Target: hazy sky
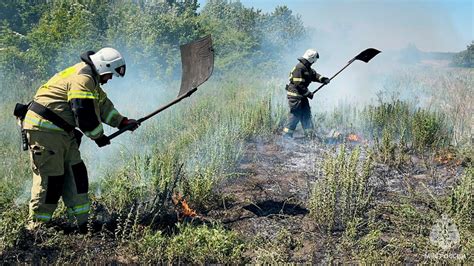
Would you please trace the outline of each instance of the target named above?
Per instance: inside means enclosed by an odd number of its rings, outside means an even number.
[[[330,38],[334,41],[351,42],[351,45],[366,47],[374,46],[385,50],[402,48],[411,43],[415,44],[420,49],[426,51],[445,51],[456,52],[464,49],[474,38],[474,0],[468,0],[381,0],[253,0],[240,0],[245,6],[258,8],[266,12],[272,12],[277,5],[286,5],[296,13],[300,14],[306,25],[314,28],[326,38]],[[207,0],[200,0],[202,7]]]

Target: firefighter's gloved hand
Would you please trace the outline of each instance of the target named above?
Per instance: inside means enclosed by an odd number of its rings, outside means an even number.
[[[134,119],[129,119],[125,117],[124,117],[121,122],[118,128],[121,129],[130,125],[131,125],[131,128],[127,130],[133,131],[138,128],[140,124]]]
[[[98,146],[99,147],[103,147],[110,144],[111,143],[109,138],[105,135],[103,135],[97,139],[94,140]]]
[[[322,77],[321,80],[322,83],[325,84],[329,84],[330,83],[330,79],[327,77]]]

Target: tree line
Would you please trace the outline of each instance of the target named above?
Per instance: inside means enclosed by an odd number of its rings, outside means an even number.
[[[210,0],[201,8],[197,0],[45,0],[0,1],[0,78],[4,83],[11,75],[35,79],[44,79],[78,61],[80,53],[89,50],[97,50],[105,46],[111,46],[123,52],[130,69],[138,69],[141,78],[167,80],[173,79],[180,71],[179,45],[212,33],[216,54],[216,72],[232,71],[238,68],[278,68],[284,55],[290,51],[307,38],[307,32],[300,17],[296,15],[286,6],[278,6],[271,12],[265,13],[260,10],[246,7],[238,1]]]

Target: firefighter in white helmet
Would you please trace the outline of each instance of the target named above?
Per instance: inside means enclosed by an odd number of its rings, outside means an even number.
[[[27,228],[32,229],[43,223],[50,221],[59,199],[62,197],[70,217],[77,222],[80,230],[85,230],[90,206],[88,195],[88,177],[86,167],[80,156],[79,147],[82,133],[94,141],[100,147],[110,144],[110,140],[104,134],[102,123],[119,128],[133,124],[132,130],[136,129],[139,125],[136,120],[126,118],[119,113],[100,86],[104,84],[114,76],[121,77],[125,76],[126,66],[123,56],[114,48],[104,48],[95,53],[90,51],[81,55],[81,62],[58,73],[38,89],[33,101],[29,103],[25,111],[15,114],[21,119],[27,138],[32,163],[33,181],[31,193],[29,223]]]
[[[301,122],[305,136],[310,138],[313,134],[313,126],[310,107],[308,98],[313,99],[313,93],[308,88],[311,82],[317,82],[327,84],[329,83],[330,79],[319,74],[313,69],[310,67],[319,59],[319,55],[317,51],[309,48],[302,57],[298,58],[299,63],[294,67],[289,76],[289,84],[286,86],[287,94],[290,110],[287,123],[283,131],[285,137],[292,137],[298,123]]]

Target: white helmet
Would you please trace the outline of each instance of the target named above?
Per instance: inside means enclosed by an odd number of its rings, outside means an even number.
[[[126,68],[125,61],[121,55],[118,51],[112,48],[107,47],[101,49],[96,53],[90,56],[90,60],[91,59],[99,75],[107,74],[111,73],[118,77],[124,77]]]
[[[319,57],[319,55],[317,51],[313,49],[308,49],[304,54],[302,57],[308,61],[308,62],[312,64],[316,62]]]

